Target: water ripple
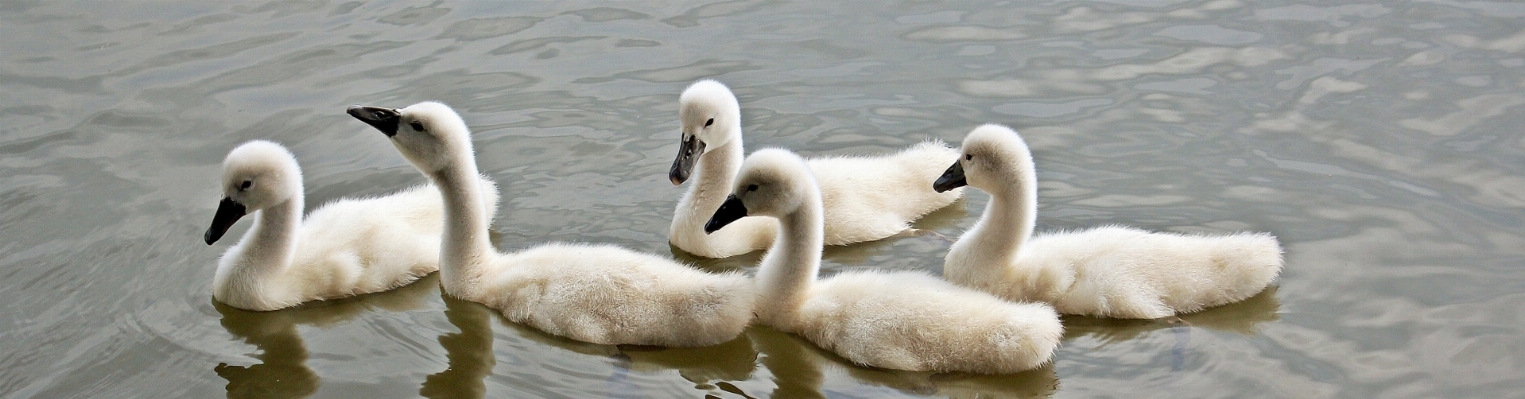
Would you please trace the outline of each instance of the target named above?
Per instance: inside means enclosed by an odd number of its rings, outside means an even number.
[[[1525,9],[1514,3],[1438,1],[1391,4],[1146,0],[1112,0],[1082,3],[806,3],[715,1],[704,3],[373,3],[334,1],[235,3],[0,3],[0,116],[0,292],[6,293],[0,332],[0,395],[25,397],[395,396],[414,392],[427,397],[767,397],[1191,396],[1209,391],[1256,397],[1499,397],[1515,393],[1525,359],[1520,306],[1525,256],[1525,143],[1514,127],[1524,122],[1525,33],[1515,21]],[[902,373],[856,367],[793,336],[759,326],[723,346],[691,349],[632,348],[572,342],[505,321],[489,308],[441,296],[434,277],[393,292],[261,313],[240,311],[210,302],[210,282],[221,247],[199,242],[216,203],[217,166],[229,148],[255,138],[281,140],[301,159],[311,202],[383,193],[424,180],[385,140],[341,112],[352,103],[400,106],[431,99],[453,105],[472,125],[480,169],[499,181],[505,195],[491,240],[508,251],[551,241],[609,242],[674,257],[708,270],[754,273],[759,254],[716,260],[693,258],[665,243],[672,208],[681,192],[663,178],[677,143],[677,93],[702,78],[721,78],[740,96],[748,148],[789,147],[809,156],[880,153],[934,138],[956,143],[975,125],[996,121],[1019,129],[1033,149],[1040,179],[1039,230],[1050,231],[1117,223],[1177,232],[1269,231],[1286,246],[1287,269],[1276,286],[1247,301],[1169,320],[1129,321],[1065,318],[1069,332],[1053,366],[1005,377]],[[823,275],[867,268],[939,272],[948,242],[927,234],[826,250]],[[990,196],[972,190],[965,200],[916,224],[953,238],[973,224]]]

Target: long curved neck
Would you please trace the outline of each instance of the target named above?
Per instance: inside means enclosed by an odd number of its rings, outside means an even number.
[[[255,222],[238,245],[241,250],[238,261],[233,264],[236,270],[229,271],[244,278],[263,280],[268,276],[277,275],[286,271],[295,257],[297,236],[300,227],[304,201],[303,193],[296,192],[286,201],[261,209]]]
[[[700,230],[713,214],[722,204],[731,190],[743,160],[743,146],[738,134],[722,145],[707,150],[698,160],[693,178],[694,182],[681,200],[678,208],[682,216],[676,222],[689,224],[693,230]]]
[[[214,298],[240,307],[273,309],[288,305],[290,290],[282,277],[292,270],[291,266],[296,254],[296,243],[300,228],[303,199],[301,192],[286,201],[261,209],[251,228],[236,245],[228,250],[220,261],[214,277]]]
[[[950,253],[968,257],[965,264],[984,265],[1009,265],[1019,259],[1022,247],[1030,238],[1034,230],[1037,202],[1036,181],[1034,173],[1029,169],[1018,174],[1020,179],[1014,185],[1003,187],[994,192],[990,192],[991,198],[981,218],[973,228],[959,239]]]
[[[775,309],[772,313],[796,309],[806,299],[818,275],[823,249],[823,213],[819,190],[812,186],[808,191],[803,205],[795,211],[779,218],[781,234],[775,241],[761,262],[757,277],[759,291],[761,295],[760,303],[767,303]]]
[[[474,158],[462,162],[456,162],[444,169],[431,174],[431,178],[442,194],[445,221],[440,254],[440,269],[442,285],[448,293],[464,299],[474,299],[478,280],[482,277],[482,266],[493,253],[489,238],[485,209]]]

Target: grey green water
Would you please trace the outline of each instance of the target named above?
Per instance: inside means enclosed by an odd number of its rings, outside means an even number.
[[[1525,3],[1464,1],[1352,2],[1114,0],[1069,2],[436,2],[60,2],[0,1],[0,397],[721,397],[1218,397],[1335,398],[1525,397],[1525,113]],[[1051,367],[1009,376],[932,375],[857,368],[794,337],[760,326],[724,346],[681,350],[580,344],[507,322],[486,307],[442,297],[434,277],[397,291],[267,313],[243,312],[213,303],[209,294],[214,264],[226,244],[207,247],[200,239],[216,208],[219,162],[228,150],[247,139],[271,139],[290,146],[304,166],[309,205],[344,196],[381,194],[423,180],[378,133],[342,113],[349,104],[401,106],[430,99],[454,105],[474,129],[479,165],[504,188],[493,241],[506,251],[554,240],[614,243],[666,255],[669,214],[680,192],[664,176],[678,143],[676,98],[685,85],[700,78],[721,78],[740,96],[749,149],[780,145],[808,155],[882,153],[933,137],[955,142],[978,123],[999,122],[1016,127],[1033,146],[1041,180],[1039,230],[1052,231],[1116,223],[1177,232],[1269,231],[1286,246],[1286,270],[1277,285],[1251,300],[1166,322],[1066,318],[1068,334]],[[938,271],[948,243],[930,235],[829,249],[823,273],[868,268]],[[951,237],[971,225],[989,197],[973,191],[966,200],[918,224]],[[753,270],[756,255],[698,263],[709,270]]]

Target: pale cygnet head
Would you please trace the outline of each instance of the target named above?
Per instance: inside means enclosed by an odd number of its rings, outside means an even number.
[[[447,168],[457,159],[468,159],[472,152],[470,133],[463,119],[447,105],[436,102],[423,102],[399,109],[352,105],[346,113],[380,130],[410,163],[426,174],[434,174]]]
[[[680,95],[680,108],[681,138],[679,152],[671,167],[669,175],[671,183],[678,185],[686,181],[698,159],[708,149],[718,148],[734,139],[739,139],[740,113],[738,101],[731,91],[718,81],[705,79],[692,84]]]
[[[810,200],[816,183],[812,173],[803,159],[788,150],[778,149],[762,149],[747,157],[742,166],[733,191],[704,227],[707,233],[713,233],[728,224],[745,216],[760,216],[781,217],[796,212]]]
[[[218,241],[236,221],[247,214],[290,200],[302,191],[302,178],[300,169],[294,156],[282,145],[270,141],[254,140],[243,144],[230,151],[223,164],[222,189],[224,195],[210,227],[203,236],[208,246]]]
[[[1021,187],[1024,184],[1033,184],[1035,171],[1030,151],[1022,138],[1014,131],[1008,127],[996,124],[986,124],[975,129],[968,134],[962,144],[960,158],[934,183],[933,188],[940,193],[966,185],[993,193]]]

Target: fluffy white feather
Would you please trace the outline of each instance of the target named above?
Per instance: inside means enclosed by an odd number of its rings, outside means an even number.
[[[399,109],[352,107],[349,113],[383,131],[406,159],[437,184],[445,199],[445,231],[442,237],[441,282],[447,294],[496,308],[512,321],[577,340],[601,344],[630,344],[672,346],[706,346],[734,339],[750,323],[756,294],[748,278],[738,273],[709,274],[665,258],[606,245],[549,244],[514,253],[497,253],[488,240],[487,221],[477,217],[483,206],[474,184],[463,184],[477,173],[468,127],[454,111],[441,103],[426,102]]]
[[[285,147],[273,142],[258,140],[240,145],[229,153],[223,165],[222,189],[226,198],[213,227],[206,238],[210,245],[243,213],[258,213],[252,228],[221,257],[214,279],[213,298],[232,306],[250,310],[277,310],[313,300],[330,299],[387,290],[407,284],[439,269],[439,242],[436,237],[442,232],[442,202],[438,191],[428,185],[419,185],[382,197],[339,199],[319,207],[302,219],[304,200],[301,171],[295,158]],[[489,179],[479,178],[481,201],[495,205],[499,197],[495,186]],[[483,216],[491,220],[493,207]]]
[[[726,86],[714,80],[702,80],[688,87],[680,97],[680,118],[682,126],[682,143],[669,178],[677,185],[687,180],[692,169],[694,181],[679,201],[670,230],[670,243],[694,255],[713,258],[728,257],[766,248],[777,233],[776,222],[762,218],[750,218],[738,221],[726,230],[707,235],[702,230],[712,211],[720,205],[735,179],[743,158],[743,145],[739,106],[736,98]],[[843,245],[886,238],[909,228],[911,222],[932,211],[945,207],[958,199],[962,191],[938,193],[925,190],[926,185],[935,179],[939,170],[957,158],[957,152],[940,141],[922,142],[895,154],[876,156],[841,156],[812,159],[807,162],[820,184],[825,212],[825,245]]]
[[[764,149],[747,157],[730,198],[716,213],[708,229],[727,229],[725,222],[750,214],[779,220],[781,235],[760,262],[757,281],[760,298],[757,312],[761,322],[783,331],[792,332],[859,365],[903,370],[947,372],[1010,373],[1035,368],[1049,361],[1064,331],[1055,310],[1046,304],[1012,303],[918,272],[845,272],[817,282],[823,241],[822,196],[804,160],[786,150]]]
[[[1282,251],[1275,237],[1265,233],[1240,233],[1229,235],[1188,235],[1145,231],[1129,227],[1109,226],[1074,232],[1062,232],[1032,237],[1037,205],[1037,182],[1030,150],[1018,134],[1005,126],[991,124],[974,129],[962,143],[962,156],[938,183],[942,189],[958,168],[968,185],[992,194],[982,218],[954,244],[945,259],[944,276],[951,281],[1013,300],[1051,302],[1060,313],[1123,318],[1159,318],[1243,300],[1263,290],[1277,277],[1283,265]]]

